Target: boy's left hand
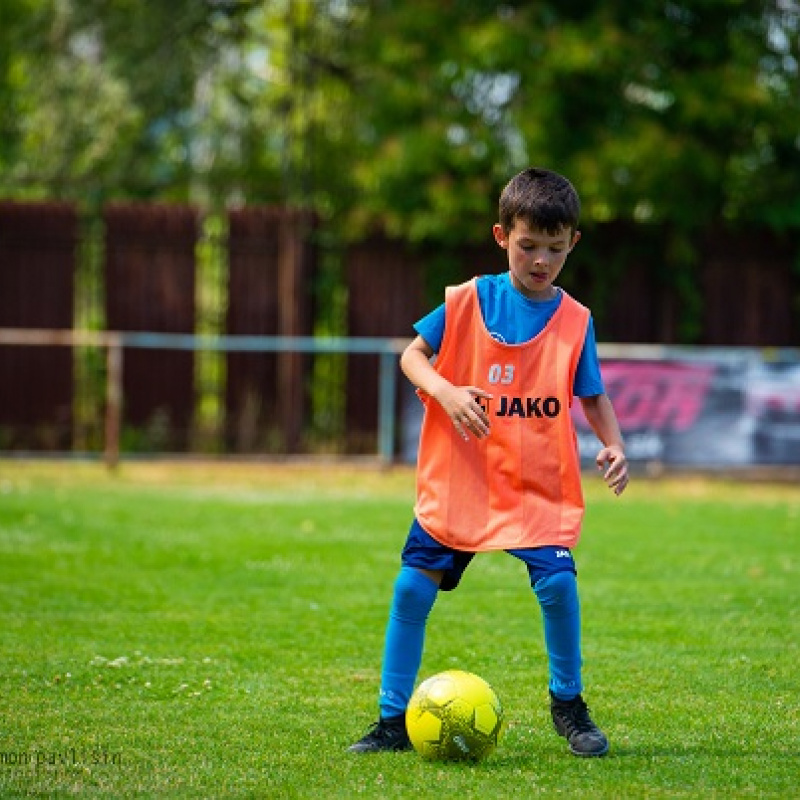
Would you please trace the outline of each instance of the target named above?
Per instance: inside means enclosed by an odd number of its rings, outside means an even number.
[[[629,481],[627,459],[623,449],[617,445],[612,445],[602,449],[597,456],[596,461],[599,470],[605,470],[603,477],[608,486],[613,490],[616,495],[620,495],[625,489]]]

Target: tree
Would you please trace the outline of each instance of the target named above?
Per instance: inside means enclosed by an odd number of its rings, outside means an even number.
[[[700,331],[698,276],[699,232],[721,224],[788,230],[800,226],[800,102],[798,62],[798,4],[784,0],[648,0],[633,7],[619,0],[580,2],[491,3],[373,3],[355,55],[362,111],[357,128],[363,148],[353,171],[362,199],[350,210],[358,231],[376,224],[399,236],[448,244],[483,236],[495,210],[488,205],[511,174],[530,163],[547,165],[568,174],[582,193],[585,226],[613,221],[638,226],[652,245],[647,257],[662,286],[681,310],[680,339],[692,342]],[[590,243],[581,250],[597,275],[614,276],[613,254],[594,252]],[[625,258],[624,244],[615,257]]]
[[[287,202],[313,209],[339,240],[357,239],[374,230],[446,250],[486,237],[501,186],[513,173],[533,162],[567,173],[582,193],[585,226],[611,222],[639,226],[653,245],[653,267],[687,310],[684,339],[696,335],[692,271],[698,256],[698,232],[714,225],[749,225],[787,232],[800,228],[800,5],[794,0],[647,0],[634,5],[617,0],[548,0],[496,2],[487,0],[186,0],[144,4],[128,0],[7,0],[0,12],[0,186],[7,195],[178,198],[219,206],[234,202]],[[581,247],[600,271],[599,254]]]
[[[453,223],[469,236],[458,220],[472,217],[474,191],[496,189],[500,181],[529,163],[546,163],[569,174],[581,188],[587,217],[598,220],[666,221],[687,228],[723,219],[797,225],[800,199],[794,179],[800,154],[796,141],[800,111],[798,87],[798,11],[795,4],[734,0],[655,1],[636,4],[598,0],[578,3],[374,3],[356,52],[362,153],[355,173],[370,199],[361,213],[373,211],[391,228],[416,237],[444,236]],[[419,218],[439,214],[444,224]]]
[[[5,29],[17,68],[12,73],[17,80],[1,98],[9,125],[10,140],[18,143],[0,178],[0,184],[9,195],[30,194],[83,199],[96,192],[102,196],[188,197],[194,176],[192,146],[197,119],[195,96],[200,78],[229,42],[236,42],[243,30],[239,22],[255,3],[243,2],[177,0],[168,4],[96,0],[57,2],[50,0],[18,0],[4,10],[11,24]]]

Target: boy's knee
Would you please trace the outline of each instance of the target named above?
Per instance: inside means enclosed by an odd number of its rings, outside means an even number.
[[[426,617],[432,606],[438,592],[438,586],[431,578],[414,568],[404,567],[401,570],[396,580],[394,590],[394,610],[404,616],[409,614],[414,617]]]
[[[533,588],[538,599],[543,608],[554,609],[559,608],[565,613],[571,613],[578,608],[577,577],[573,571],[561,571],[550,575],[537,581]]]

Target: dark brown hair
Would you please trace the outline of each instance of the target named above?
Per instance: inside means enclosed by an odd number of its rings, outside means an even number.
[[[499,222],[507,234],[513,227],[519,217],[532,227],[556,236],[564,227],[571,229],[573,235],[577,229],[580,215],[580,201],[577,193],[570,181],[561,175],[549,170],[538,168],[528,168],[511,179],[502,192],[499,203]]]

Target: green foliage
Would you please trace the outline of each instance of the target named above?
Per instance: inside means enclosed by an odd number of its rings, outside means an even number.
[[[589,480],[586,531],[579,552],[588,702],[612,744],[608,758],[588,762],[571,756],[548,719],[545,663],[538,609],[521,563],[503,554],[479,555],[458,591],[440,598],[431,616],[421,678],[452,667],[474,671],[489,680],[505,705],[507,728],[498,750],[479,766],[426,764],[413,753],[358,758],[344,751],[375,717],[383,632],[398,554],[409,520],[414,477],[410,471],[320,470],[292,467],[126,464],[114,476],[91,464],[0,464],[0,608],[4,625],[0,687],[0,792],[3,796],[54,795],[353,798],[518,797],[522,794],[615,798],[790,797],[796,791],[796,668],[800,635],[797,559],[792,546],[800,510],[794,488],[680,481],[634,483],[622,499]]]
[[[133,3],[126,0],[53,3],[48,0],[16,0],[4,4],[0,72],[6,190],[23,182],[66,194],[93,181],[108,193],[256,200],[268,199],[307,203],[351,226],[350,236],[374,227],[415,240],[458,242],[477,238],[475,220],[491,218],[497,190],[510,174],[532,162],[549,164],[568,173],[582,190],[588,220],[666,221],[689,230],[723,218],[785,228],[800,225],[795,176],[798,168],[798,15],[791,5],[743,0],[627,4],[622,2],[499,4],[493,2],[395,3],[321,0]]]
[[[240,202],[285,203],[313,208],[338,243],[360,239],[375,231],[449,252],[462,243],[486,241],[499,191],[511,174],[533,163],[556,168],[571,177],[582,195],[586,225],[615,221],[663,226],[664,267],[689,309],[681,335],[683,342],[696,338],[698,293],[691,274],[697,267],[699,232],[719,223],[788,232],[800,229],[800,13],[795,3],[776,0],[646,0],[633,6],[620,0],[510,2],[339,0],[186,0],[144,4],[126,0],[8,0],[0,12],[0,191],[7,197],[60,197],[97,202],[114,196],[186,200],[217,208]],[[588,239],[581,247],[592,263],[599,261]]]

